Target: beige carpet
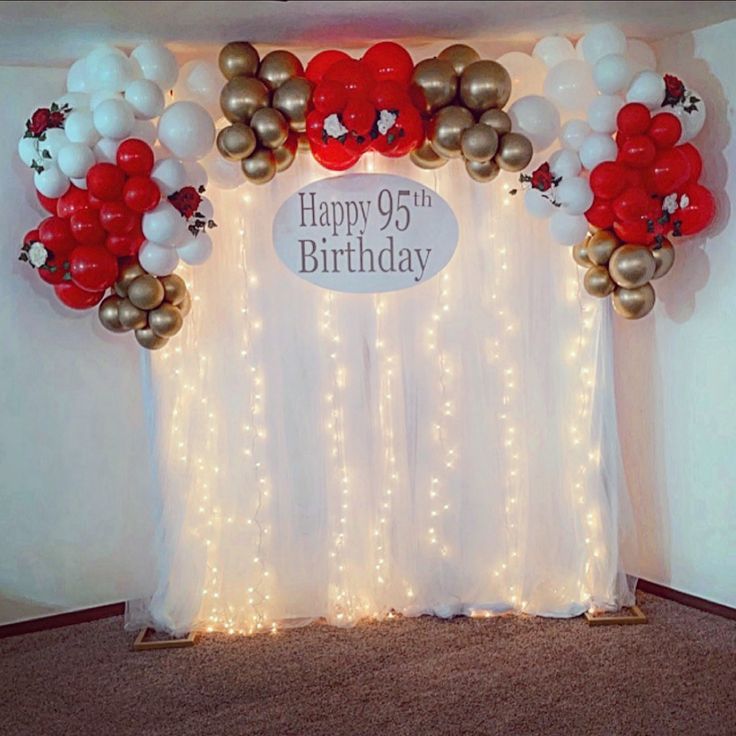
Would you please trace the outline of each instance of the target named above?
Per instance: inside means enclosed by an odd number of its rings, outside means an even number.
[[[590,628],[584,621],[505,617],[487,620],[401,620],[341,630],[322,625],[248,638],[208,635],[191,649],[136,653],[129,650],[132,639],[117,618],[0,641],[0,734],[16,736],[96,735],[111,736],[260,736],[367,736],[498,735],[713,736],[736,734],[736,623],[650,596],[641,598],[652,623],[642,626]]]

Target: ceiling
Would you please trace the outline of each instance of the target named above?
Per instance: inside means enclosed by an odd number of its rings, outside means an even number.
[[[592,24],[607,19],[620,25],[628,36],[655,40],[736,17],[736,3],[689,0],[685,2],[613,2],[504,1],[500,2],[359,2],[352,0],[332,2],[219,2],[129,2],[117,0],[112,2],[0,2],[0,64],[21,65],[66,65],[104,40],[128,47],[148,38],[160,39],[183,52],[204,45],[216,47],[229,40],[242,39],[261,44],[321,48],[331,46],[364,47],[374,40],[397,39],[416,44],[434,39],[482,39],[492,44],[499,54],[512,49],[529,50],[537,39],[552,32],[578,37]]]

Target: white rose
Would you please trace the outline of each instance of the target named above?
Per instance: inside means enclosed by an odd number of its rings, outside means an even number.
[[[684,194],[683,194],[680,200],[680,206],[681,208],[685,208],[689,205],[690,201],[688,196]]]
[[[323,126],[323,128],[327,135],[333,138],[339,138],[348,133],[348,129],[342,124],[337,114],[333,113],[326,117]]]
[[[388,132],[395,124],[398,116],[386,109],[381,110],[377,124],[378,131],[382,135]]]
[[[33,267],[38,268],[46,264],[48,257],[48,252],[42,243],[36,241],[31,244],[28,253],[29,261]]]
[[[662,210],[672,215],[678,208],[677,197],[677,193],[672,193],[664,198],[662,206]]]

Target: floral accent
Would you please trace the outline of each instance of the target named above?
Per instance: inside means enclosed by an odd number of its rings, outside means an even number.
[[[31,244],[28,251],[28,260],[31,266],[35,268],[39,268],[45,265],[48,259],[48,251],[42,243],[36,241]]]
[[[18,259],[29,264],[33,269],[46,270],[52,273],[56,271],[59,266],[55,263],[53,252],[47,249],[41,241],[29,240],[23,243]],[[66,260],[62,266],[63,271],[68,271],[69,265]],[[70,274],[65,273],[64,279],[70,279]]]
[[[200,232],[217,227],[216,221],[210,219],[208,220],[199,210],[201,204],[203,199],[201,195],[206,191],[204,185],[197,188],[191,186],[187,186],[169,195],[168,200],[172,205],[187,220],[194,218],[194,221],[187,226],[189,231],[195,238]]]
[[[681,209],[687,207],[690,203],[689,197],[685,194],[683,194],[680,199],[679,206]]]
[[[46,130],[54,128],[63,128],[67,114],[71,111],[71,107],[67,104],[60,106],[56,103],[52,103],[49,108],[38,108],[26,122],[26,130],[24,134],[26,138],[31,137],[44,140]]]
[[[343,124],[338,114],[337,113],[333,113],[324,118],[323,131],[329,137],[339,139],[347,135],[349,131]]]
[[[541,195],[550,201],[557,207],[561,206],[556,200],[554,191],[562,180],[562,177],[555,177],[551,171],[550,164],[546,161],[530,174],[520,174],[519,179],[523,189],[529,188],[536,189],[544,194]],[[518,189],[513,189],[508,192],[512,195],[518,194]],[[549,195],[545,194],[547,192],[551,193]]]
[[[662,208],[663,212],[667,212],[669,214],[673,214],[678,210],[677,193],[672,193],[664,198],[662,204]]]
[[[395,124],[398,117],[397,111],[381,109],[376,124],[377,129],[379,134],[382,135],[386,134]]]
[[[690,113],[694,112],[698,110],[698,104],[701,100],[686,89],[684,83],[678,77],[668,74],[664,74],[665,90],[665,96],[661,106],[682,107],[685,112]]]

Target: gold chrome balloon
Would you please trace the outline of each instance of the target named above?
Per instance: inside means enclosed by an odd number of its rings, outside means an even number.
[[[232,42],[225,45],[221,50],[219,56],[219,68],[227,80],[237,77],[250,77],[255,76],[258,70],[259,60],[259,55],[255,48],[250,44],[246,42]]]
[[[425,141],[421,146],[410,153],[410,158],[413,163],[420,168],[430,170],[439,168],[447,163],[449,159],[441,156],[433,149],[429,141]]]
[[[601,266],[607,265],[614,251],[620,246],[620,242],[616,235],[611,231],[607,230],[599,230],[592,235],[587,241],[586,250],[588,258],[593,264]]]
[[[586,291],[593,296],[600,298],[606,297],[615,290],[616,285],[611,278],[607,269],[603,266],[592,266],[586,272],[583,279],[583,284]]]
[[[262,59],[259,67],[257,76],[262,81],[272,90],[277,89],[288,80],[294,77],[302,76],[304,71],[301,63],[297,57],[292,53],[284,50],[276,50],[269,53]]]
[[[656,270],[656,262],[648,246],[627,244],[621,246],[614,251],[608,263],[608,269],[612,278],[618,286],[628,289],[635,289],[648,283],[653,277]]]
[[[133,305],[143,310],[149,310],[158,307],[164,299],[165,291],[163,286],[157,277],[149,274],[145,274],[133,280],[128,287],[128,291],[127,298]]]
[[[118,305],[118,318],[121,325],[127,329],[138,329],[146,327],[147,323],[147,312],[135,306],[126,298],[120,301]]]
[[[259,143],[268,148],[273,149],[278,147],[285,143],[289,133],[289,125],[283,114],[274,108],[263,108],[256,111],[251,118],[250,125]]]
[[[165,294],[165,301],[177,306],[184,300],[188,293],[186,284],[182,278],[175,274],[171,274],[160,279],[164,288]]]
[[[495,154],[498,147],[498,136],[495,130],[491,126],[477,123],[463,132],[461,138],[461,148],[462,154],[467,160],[479,163],[485,161],[489,161]]]
[[[617,288],[614,292],[612,298],[613,307],[618,314],[627,319],[638,319],[647,315],[653,309],[655,302],[655,293],[652,285],[648,283],[635,289],[629,289],[621,287]]]
[[[120,302],[122,301],[120,297],[116,295],[108,295],[100,304],[98,308],[98,315],[100,323],[109,331],[118,333],[127,331],[129,328],[122,325],[119,318],[118,307]]]
[[[277,172],[283,171],[289,168],[295,160],[298,146],[298,134],[292,131],[284,143],[273,151]]]
[[[191,297],[188,291],[186,295],[181,303],[177,305],[181,313],[184,318],[188,315],[191,310]]]
[[[299,133],[298,138],[298,150],[303,151],[310,151],[310,146],[308,138],[306,133]]]
[[[664,240],[660,248],[656,249],[652,248],[651,253],[655,261],[656,267],[652,279],[657,279],[667,274],[673,266],[675,259],[675,252],[673,247],[668,240]]]
[[[245,159],[240,163],[245,176],[250,182],[257,184],[264,184],[270,181],[276,175],[276,164],[274,155],[272,151],[268,149],[263,148],[255,151],[249,158]]]
[[[161,348],[167,344],[168,338],[156,335],[151,328],[135,329],[135,337],[139,344],[143,347],[150,350],[156,350]]]
[[[500,137],[497,152],[495,156],[495,160],[499,167],[504,170],[514,172],[520,171],[528,165],[533,155],[533,150],[531,142],[524,136],[518,133],[510,132]]]
[[[164,302],[157,308],[149,312],[148,317],[148,325],[154,333],[160,337],[170,338],[179,332],[183,324],[183,318],[179,309],[174,305]]]
[[[286,81],[273,94],[272,106],[284,115],[293,131],[302,132],[306,131],[306,117],[312,90],[312,85],[306,78],[296,77]]]
[[[583,267],[588,268],[593,265],[594,265],[588,256],[587,249],[588,242],[591,236],[587,235],[585,239],[580,243],[574,245],[572,251],[573,258],[577,264]]]
[[[421,61],[415,67],[410,81],[412,99],[419,109],[426,113],[430,113],[452,103],[456,95],[458,78],[452,65],[449,61],[434,58]]]
[[[130,283],[137,277],[146,273],[146,271],[137,263],[131,263],[121,268],[116,282],[114,288],[117,295],[123,298],[127,296],[127,290]]]
[[[467,66],[460,77],[459,94],[462,101],[467,107],[475,112],[482,112],[492,108],[500,108],[505,105],[511,95],[511,78],[505,68],[493,60],[479,60]]]
[[[226,83],[221,92],[220,99],[220,106],[225,117],[231,122],[240,122],[248,124],[253,114],[259,109],[268,107],[270,98],[268,89],[264,83],[258,79],[251,77],[235,77]]]
[[[479,122],[491,126],[496,132],[500,136],[510,132],[512,127],[512,122],[507,113],[499,109],[491,109],[484,112],[479,118]]]
[[[483,183],[490,182],[498,175],[500,170],[498,165],[492,160],[482,162],[478,162],[467,160],[465,164],[466,169],[471,178],[478,182]]]
[[[456,74],[460,76],[466,67],[480,59],[480,55],[472,48],[464,44],[454,44],[444,49],[438,56],[439,59],[449,62],[453,67]]]
[[[232,161],[239,161],[248,156],[255,150],[256,144],[256,137],[252,129],[248,126],[242,123],[237,122],[220,130],[217,136],[216,143],[218,150],[223,157]]]
[[[448,158],[461,157],[461,138],[464,131],[474,125],[475,121],[471,112],[464,107],[454,106],[447,106],[438,111],[430,122],[428,130],[428,137],[434,150],[440,155]]]

